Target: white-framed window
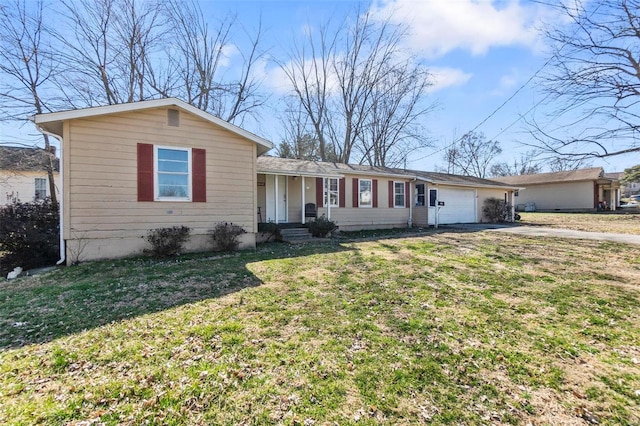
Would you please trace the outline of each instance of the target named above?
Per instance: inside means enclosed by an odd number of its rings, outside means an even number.
[[[358,206],[368,208],[372,207],[373,196],[372,179],[359,179],[359,202]]]
[[[405,206],[405,183],[403,182],[394,182],[394,207],[397,208],[404,208]]]
[[[331,207],[338,207],[339,199],[339,185],[338,178],[324,178],[324,205],[326,206],[330,205]],[[330,201],[330,204],[327,201],[327,196]]]
[[[182,148],[158,146],[154,146],[154,169],[155,199],[159,201],[191,201],[192,163],[191,148]]]
[[[415,205],[418,206],[425,206],[426,199],[425,192],[426,185],[424,184],[416,184],[415,197]]]
[[[35,178],[35,194],[34,199],[37,200],[44,200],[47,196],[47,179],[45,178]]]

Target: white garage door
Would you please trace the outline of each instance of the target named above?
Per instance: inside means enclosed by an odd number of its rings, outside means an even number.
[[[475,192],[473,189],[459,189],[439,188],[438,200],[446,204],[440,208],[439,215],[439,223],[442,224],[469,223],[473,223],[477,222],[475,208],[476,203]]]

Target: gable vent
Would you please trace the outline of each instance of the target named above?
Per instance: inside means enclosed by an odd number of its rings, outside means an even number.
[[[168,126],[179,127],[180,125],[180,119],[179,110],[175,109],[168,109],[167,112]]]

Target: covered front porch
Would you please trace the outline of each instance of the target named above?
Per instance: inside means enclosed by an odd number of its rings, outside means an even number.
[[[329,183],[337,180],[337,176],[299,175],[272,173],[258,173],[257,178],[257,186],[258,223],[299,224],[303,225],[323,214],[330,219],[331,215],[331,203],[322,202],[326,199],[325,179],[329,179]],[[331,187],[328,191],[331,195]],[[326,204],[326,207],[321,207]]]
[[[615,210],[620,205],[621,193],[619,181],[608,179],[599,179],[596,184],[597,188],[596,191],[596,206],[597,210]]]

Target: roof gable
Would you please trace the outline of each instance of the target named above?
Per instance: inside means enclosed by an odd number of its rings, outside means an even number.
[[[43,114],[39,114],[31,118],[35,124],[50,132],[60,135],[62,132],[62,122],[69,120],[85,118],[154,108],[167,107],[175,107],[189,113],[201,118],[206,121],[252,141],[258,145],[258,154],[260,155],[273,148],[273,144],[269,141],[239,127],[212,115],[176,98],[163,98],[161,99],[129,103],[87,108]]]

